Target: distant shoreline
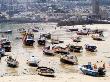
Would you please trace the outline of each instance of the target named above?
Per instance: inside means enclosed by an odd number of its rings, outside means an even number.
[[[86,25],[99,24],[110,24],[110,22],[102,21],[94,21],[90,23],[86,22],[76,22],[74,23],[73,21],[67,22],[63,21],[65,22],[61,22],[51,21],[43,21],[29,20],[0,20],[0,24],[17,24],[30,23],[57,23],[58,26],[67,26],[80,25]]]

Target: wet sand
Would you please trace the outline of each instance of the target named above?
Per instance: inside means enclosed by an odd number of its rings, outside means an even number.
[[[65,27],[61,27],[63,28],[57,27],[55,30],[56,24],[52,23],[30,24],[30,23],[28,24],[7,24],[1,25],[1,30],[8,29],[12,29],[13,31],[12,35],[7,35],[5,36],[9,37],[12,42],[12,52],[9,52],[5,54],[7,55],[11,55],[16,58],[19,62],[19,67],[17,68],[12,68],[8,67],[5,61],[6,57],[6,56],[2,58],[0,65],[0,82],[37,82],[35,81],[42,82],[50,81],[55,82],[74,82],[72,81],[79,82],[84,82],[88,81],[92,82],[94,81],[99,82],[108,82],[110,79],[110,66],[108,66],[108,62],[110,61],[110,36],[110,25],[88,25],[86,27],[95,29],[96,28],[104,29],[108,30],[104,33],[105,37],[105,41],[96,41],[92,40],[91,35],[87,36],[82,36],[82,42],[78,43],[79,44],[75,43],[72,42],[71,37],[75,36],[75,34],[70,32],[65,32]],[[72,44],[79,45],[83,46],[83,49],[85,44],[90,43],[95,44],[98,48],[97,47],[98,51],[96,52],[86,52],[84,48],[82,53],[71,53],[74,54],[78,57],[79,65],[86,64],[90,61],[93,63],[96,63],[96,61],[102,61],[106,63],[106,68],[107,72],[106,77],[95,77],[84,75],[82,73],[79,69],[77,65],[75,66],[74,66],[63,64],[60,61],[60,55],[56,54],[58,55],[50,57],[49,56],[45,56],[42,51],[42,47],[38,46],[37,42],[37,38],[38,38],[40,33],[34,33],[36,42],[35,41],[34,47],[29,47],[23,46],[22,41],[23,40],[15,40],[16,36],[21,36],[17,31],[18,28],[26,28],[26,29],[34,27],[35,26],[37,26],[44,29],[45,31],[54,33],[53,34],[52,37],[54,38],[58,38],[62,40],[64,40],[64,44],[72,43]],[[37,75],[36,69],[35,67],[31,67],[26,64],[27,59],[32,55],[36,56],[38,57],[40,61],[39,65],[42,66],[46,66],[55,69],[55,78],[45,77]],[[75,27],[82,28],[82,26],[78,25]]]

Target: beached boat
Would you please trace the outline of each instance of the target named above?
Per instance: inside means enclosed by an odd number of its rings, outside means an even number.
[[[11,67],[18,67],[19,63],[18,61],[10,56],[6,58],[8,59],[4,60],[6,61],[8,66]]]
[[[30,33],[28,33],[24,35],[23,40],[23,44],[27,46],[33,46],[34,42],[35,42],[34,39],[34,34]]]
[[[104,40],[104,37],[97,35],[93,35],[91,36],[93,40],[102,41]]]
[[[73,42],[81,42],[81,37],[79,35],[78,37],[74,37],[73,40]]]
[[[45,67],[38,67],[37,69],[37,73],[40,75],[45,76],[52,77],[56,76],[54,75],[55,71],[51,68]]]
[[[68,54],[69,52],[67,48],[67,47],[55,46],[53,49],[55,53],[62,54],[63,55],[64,54]]]
[[[31,56],[27,61],[27,63],[29,66],[38,67],[39,61],[35,56]]]
[[[85,28],[81,28],[83,29],[80,29],[76,32],[78,36],[79,35],[88,35],[89,33],[89,29]]]
[[[51,39],[51,33],[45,33],[47,34],[42,34],[42,36],[43,36],[47,39]]]
[[[65,31],[70,32],[78,31],[78,28],[74,27],[69,27],[71,28],[66,28],[68,29]]]
[[[26,34],[26,30],[23,28],[21,28],[16,30],[20,33],[22,34],[20,35],[25,35]]]
[[[93,52],[97,51],[97,47],[95,45],[85,44],[85,47],[86,51],[90,51]]]
[[[61,56],[60,60],[63,64],[64,63],[72,65],[77,65],[78,64],[78,60],[76,56],[70,55],[64,55],[62,56]]]
[[[39,37],[37,41],[39,45],[45,45],[46,43],[46,38],[42,36],[40,38]]]
[[[37,28],[33,28],[32,31],[35,32],[39,32],[39,29]]]
[[[51,42],[52,44],[56,44],[63,43],[65,41],[61,41],[57,39],[52,39]]]
[[[9,34],[12,33],[12,30],[6,30],[4,31],[0,31],[0,33],[5,33]]]
[[[96,77],[105,76],[106,72],[104,68],[100,67],[97,69],[92,69],[94,68],[90,65],[83,65],[79,67],[82,72],[86,75],[95,76]]]
[[[76,52],[81,52],[83,49],[83,47],[81,46],[74,46],[73,51]]]
[[[51,56],[54,56],[55,54],[52,48],[51,49],[49,45],[48,47],[44,47],[43,52],[43,54]]]
[[[69,45],[68,48],[69,46],[69,51],[74,52],[80,52],[84,49],[82,48],[84,47],[80,46]]]
[[[2,38],[1,41],[1,47],[5,49],[5,52],[11,52],[11,42],[6,38]]]
[[[5,49],[4,48],[0,48],[0,57],[4,56],[5,54]]]
[[[78,31],[77,33],[76,31],[77,35],[88,35],[88,32],[82,32]]]

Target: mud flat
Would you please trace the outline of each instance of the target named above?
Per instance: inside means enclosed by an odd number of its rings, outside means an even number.
[[[90,53],[92,52],[86,52],[85,48],[82,53],[72,53],[74,54],[78,57],[79,63],[80,65],[85,64],[87,64],[90,60],[92,63],[96,63],[96,61],[102,61],[106,63],[106,67],[107,73],[105,77],[95,77],[84,75],[82,73],[79,69],[77,65],[75,66],[74,66],[63,64],[60,61],[60,56],[58,55],[51,57],[45,56],[42,51],[42,47],[38,46],[37,41],[37,39],[40,33],[34,33],[36,42],[34,43],[34,47],[29,47],[23,46],[22,41],[23,40],[15,40],[16,36],[21,36],[17,31],[18,28],[27,28],[25,29],[31,28],[35,26],[37,26],[41,28],[47,32],[51,32],[53,33],[53,37],[56,37],[62,40],[64,40],[64,44],[66,44],[70,43],[77,44],[72,42],[71,38],[74,34],[75,33],[65,32],[65,28],[68,28],[66,27],[56,27],[56,24],[54,23],[28,23],[24,24],[2,24],[0,25],[1,30],[7,29],[11,29],[13,32],[13,33],[9,35],[5,35],[12,41],[12,52],[9,52],[5,54],[7,55],[11,55],[16,58],[19,62],[19,67],[17,68],[13,68],[7,67],[5,60],[7,56],[6,56],[1,59],[0,66],[0,82],[50,82],[74,82],[94,82],[92,81],[99,82],[109,82],[110,80],[110,68],[109,64],[110,58],[110,26],[108,23],[107,25],[105,24],[87,25],[86,27],[95,29],[96,28],[104,29],[108,31],[105,34],[104,32],[105,37],[105,41],[96,41],[92,40],[91,36],[82,36],[82,42],[81,42],[76,45],[81,45],[84,47],[85,44],[90,43],[95,44],[97,47],[98,51],[96,52]],[[35,67],[31,67],[26,64],[27,59],[32,55],[37,56],[40,61],[39,65],[41,66],[45,66],[53,68],[55,71],[55,76],[54,78],[39,76],[36,71],[36,69]],[[78,25],[75,27],[82,28],[82,26],[80,25]]]

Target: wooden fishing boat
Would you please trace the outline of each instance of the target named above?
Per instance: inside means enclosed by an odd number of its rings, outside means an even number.
[[[11,42],[6,38],[2,38],[1,41],[1,47],[5,49],[5,52],[11,52]]]
[[[43,36],[47,39],[51,39],[51,33],[46,33],[41,35]]]
[[[30,33],[26,33],[23,38],[23,44],[27,46],[33,46],[34,42],[35,42],[34,39],[34,34]]]
[[[46,43],[46,38],[42,36],[43,37],[40,37],[37,41],[39,45],[45,45]]]
[[[81,42],[81,37],[77,36],[79,37],[74,37],[73,40],[73,42]]]
[[[84,47],[80,46],[68,45],[69,51],[72,52],[80,52],[84,49],[82,48]]]
[[[65,47],[66,48],[59,46],[55,46],[53,49],[55,53],[62,54],[63,55],[64,54],[68,54],[69,52],[67,48]]]
[[[26,34],[26,30],[23,28],[21,28],[16,30],[20,33],[22,34],[20,35],[25,35]]]
[[[101,41],[105,40],[103,39],[105,38],[97,35],[93,35],[91,36],[93,40]]]
[[[88,35],[88,32],[82,32],[78,31],[77,33],[76,31],[77,35]]]
[[[30,66],[34,67],[38,67],[39,61],[35,56],[31,56],[27,61],[27,64]]]
[[[19,63],[18,61],[10,56],[6,58],[8,59],[4,60],[6,61],[8,66],[11,67],[18,67]]]
[[[44,47],[43,52],[43,54],[50,56],[54,56],[55,54],[53,50],[53,49],[50,48],[50,46],[46,47]]]
[[[78,28],[76,28],[72,27],[74,28],[69,28],[65,31],[70,32],[78,31]]]
[[[104,68],[100,67],[97,69],[92,69],[94,68],[90,65],[81,65],[83,66],[79,66],[80,70],[84,73],[83,74],[92,76],[96,77],[105,76],[106,72]]]
[[[85,47],[86,51],[90,51],[93,52],[97,51],[97,47],[95,45],[85,44]]]
[[[55,71],[51,68],[45,67],[38,67],[37,69],[37,73],[40,75],[45,76],[52,77],[56,76],[54,75]]]
[[[83,47],[81,46],[74,46],[73,49],[74,52],[81,52],[83,49]]]
[[[73,65],[77,65],[78,64],[78,60],[76,56],[70,55],[63,55],[62,57],[61,55],[60,61],[63,63]]]
[[[12,30],[6,30],[4,31],[0,31],[0,33],[5,33],[9,34],[12,33]]]
[[[39,32],[39,30],[34,28],[31,30],[34,32]]]

